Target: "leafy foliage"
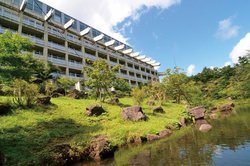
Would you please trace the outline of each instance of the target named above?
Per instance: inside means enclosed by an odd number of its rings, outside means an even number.
[[[145,91],[146,87],[144,87],[141,89],[138,87],[136,87],[132,89],[132,91],[131,95],[132,95],[134,100],[134,104],[139,105],[141,105],[145,99],[146,98],[146,94]]]
[[[117,79],[116,74],[117,73],[120,66],[119,65],[113,66],[115,67],[110,68],[108,63],[105,60],[101,59],[97,59],[92,63],[91,67],[85,66],[84,65],[83,72],[86,73],[86,74],[89,79],[87,80],[85,85],[93,89],[96,94],[96,101],[99,97],[100,102],[105,100],[106,96],[109,92],[108,93],[108,89],[112,87],[112,85],[113,81]]]
[[[129,83],[123,79],[119,78],[115,78],[117,79],[113,80],[112,85],[115,89],[123,92],[129,92],[131,89]]]
[[[74,84],[77,82],[73,79],[71,79],[67,77],[60,77],[60,78],[56,80],[58,87],[61,88],[65,89],[65,91],[71,87],[75,85]]]

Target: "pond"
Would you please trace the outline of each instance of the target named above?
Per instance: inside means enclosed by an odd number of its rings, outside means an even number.
[[[237,114],[231,115],[230,117],[214,120],[210,120],[209,122],[213,127],[213,129],[206,133],[199,132],[193,127],[189,127],[176,132],[168,139],[158,141],[151,144],[147,144],[140,146],[129,147],[123,148],[116,152],[114,158],[102,161],[103,162],[92,162],[75,164],[78,166],[96,166],[94,165],[105,166],[111,165],[118,166],[127,166],[140,165],[145,166],[186,165],[212,165],[227,166],[231,165],[236,166],[236,165],[245,166],[250,165],[250,106],[243,106],[238,108],[237,109]]]

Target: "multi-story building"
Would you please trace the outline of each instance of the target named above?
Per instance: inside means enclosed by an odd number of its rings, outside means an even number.
[[[133,52],[133,48],[128,45],[121,42],[76,19],[37,0],[0,0],[0,33],[3,33],[7,29],[10,31],[15,32],[28,37],[35,43],[34,56],[41,57],[47,62],[47,60],[60,67],[62,73],[53,73],[77,79],[83,79],[84,77],[81,71],[84,65],[90,65],[89,60],[94,60],[98,58],[105,59],[112,66],[119,64],[123,65],[119,71],[118,76],[126,80],[133,86],[153,80],[159,80],[157,70],[154,69],[161,64],[153,60],[144,56],[140,56],[139,52]]]

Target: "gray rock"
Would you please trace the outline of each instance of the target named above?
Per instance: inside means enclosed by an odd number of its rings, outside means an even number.
[[[128,107],[122,110],[121,115],[121,116],[124,120],[139,121],[146,120],[146,117],[142,110],[143,109],[139,106],[135,106],[131,107]]]
[[[146,104],[151,106],[155,105],[155,102],[153,101],[147,101],[147,103]]]
[[[187,126],[186,123],[186,118],[184,117],[182,117],[180,121],[181,123],[181,127],[186,127]]]
[[[152,142],[160,139],[160,136],[152,134],[148,134],[147,136],[147,140],[150,142]]]
[[[160,138],[165,138],[170,136],[173,132],[171,130],[167,129],[163,130],[159,133]]]
[[[152,108],[153,112],[156,113],[165,113],[162,107],[158,106],[156,106]]]
[[[37,103],[44,105],[50,104],[51,102],[50,103],[51,97],[38,97],[37,99]]]
[[[212,129],[212,126],[209,124],[202,124],[199,129],[200,131],[205,132],[206,132]]]
[[[204,107],[197,107],[189,109],[188,108],[188,112],[192,113],[194,115],[195,119],[200,119],[204,118],[206,110]]]
[[[115,151],[117,148],[117,146],[112,146],[107,136],[103,135],[98,135],[94,137],[93,137],[88,145],[88,147],[87,148],[91,158],[98,160],[106,158],[111,157],[113,156]]]
[[[223,112],[224,111],[232,111],[233,110],[235,106],[234,103],[230,103],[230,104],[221,105],[219,106],[219,110]]]
[[[92,106],[88,106],[86,109],[87,112],[86,113],[87,116],[94,116],[92,115],[98,116],[105,112],[105,110],[101,107],[103,106],[97,105],[90,105]]]

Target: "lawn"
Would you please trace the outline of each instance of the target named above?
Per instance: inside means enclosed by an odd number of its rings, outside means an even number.
[[[103,134],[108,136],[112,144],[124,144],[128,138],[136,135],[141,136],[145,136],[148,134],[155,134],[164,129],[171,124],[178,123],[185,109],[183,105],[169,103],[165,103],[163,107],[166,113],[164,114],[152,114],[152,106],[148,106],[144,103],[142,105],[143,111],[149,119],[147,121],[139,122],[124,121],[120,115],[122,109],[133,105],[133,101],[132,98],[121,98],[119,104],[102,103],[102,107],[108,112],[98,117],[87,117],[85,114],[87,106],[98,103],[95,100],[83,99],[78,100],[65,97],[52,99],[52,105],[46,106],[41,106],[37,105],[30,109],[14,109],[11,114],[4,116],[0,116],[0,148],[4,153],[8,159],[8,165],[19,164],[23,165],[32,164],[38,164],[42,154],[46,153],[46,149],[53,145],[60,143],[68,143],[84,149],[89,140],[94,136],[99,134]],[[3,101],[10,100],[10,97],[0,97],[0,102]],[[156,105],[160,105],[156,101]]]

